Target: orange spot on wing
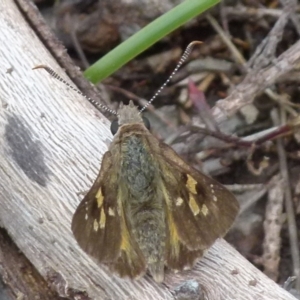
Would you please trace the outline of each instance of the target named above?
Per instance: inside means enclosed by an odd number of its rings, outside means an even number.
[[[104,198],[102,194],[101,187],[96,194],[96,196],[95,196],[97,201],[98,207],[98,208],[102,207]]]
[[[191,193],[189,196],[189,205],[194,215],[195,216],[199,214],[200,210],[199,206],[198,205],[195,200],[194,196]]]
[[[194,194],[197,194],[196,189],[197,181],[194,179],[189,175],[187,175],[187,181],[186,185],[189,191],[190,192]]]
[[[101,229],[105,227],[106,220],[106,216],[104,210],[105,209],[101,209],[100,216],[99,224]]]

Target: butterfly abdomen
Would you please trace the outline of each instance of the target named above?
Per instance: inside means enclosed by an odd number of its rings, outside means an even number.
[[[165,249],[166,231],[165,209],[163,199],[158,189],[157,180],[160,175],[158,171],[159,169],[155,164],[150,153],[145,144],[138,135],[133,135],[128,137],[122,146],[121,175],[122,180],[126,186],[128,199],[124,199],[125,203],[125,211],[132,229],[132,233],[139,246],[145,258],[149,270],[153,277],[158,281],[162,281],[164,272]]]
[[[156,209],[151,211],[147,210],[138,212],[133,219],[132,218],[134,227],[133,233],[146,260],[148,268],[150,272],[156,281],[162,281],[164,275],[165,253],[166,227],[164,217],[164,212]]]

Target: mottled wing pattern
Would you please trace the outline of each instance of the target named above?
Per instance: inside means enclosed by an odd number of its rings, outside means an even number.
[[[118,173],[114,171],[112,161],[118,158],[111,158],[111,154],[108,150],[103,157],[101,169],[97,178],[89,192],[84,198],[78,207],[73,217],[72,224],[72,231],[78,243],[83,250],[100,262],[106,263],[111,269],[117,272],[121,276],[127,276],[133,278],[144,274],[146,268],[144,259],[137,244],[130,233],[124,212],[124,208],[122,203],[121,194],[119,190]]]
[[[162,189],[167,206],[167,215],[169,232],[166,259],[166,264],[171,268],[180,270],[187,266],[192,266],[195,260],[202,256],[204,250],[208,249],[214,242],[218,238],[224,236],[232,224],[235,218],[238,213],[239,207],[237,200],[227,189],[217,182],[201,173],[187,164],[177,155],[175,151],[165,144],[161,143],[160,147],[161,153],[157,156],[160,160],[162,183],[161,189]]]

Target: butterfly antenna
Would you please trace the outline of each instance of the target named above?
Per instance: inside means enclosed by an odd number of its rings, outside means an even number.
[[[194,45],[198,45],[203,43],[199,41],[194,41],[189,44],[184,52],[181,57],[175,68],[169,77],[164,83],[157,91],[152,97],[141,109],[139,113],[142,113],[157,97],[163,90],[177,72],[179,69],[189,56],[194,46]]]
[[[77,89],[75,88],[58,75],[54,70],[49,67],[45,65],[39,65],[35,67],[34,66],[33,70],[43,68],[41,69],[45,69],[51,76],[65,84],[68,87],[79,94],[80,95],[84,97],[92,104],[97,108],[101,110],[104,110],[115,115],[117,115],[117,112],[109,108],[95,100],[87,96]]]

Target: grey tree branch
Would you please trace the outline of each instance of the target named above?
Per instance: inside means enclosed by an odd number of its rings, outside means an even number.
[[[293,70],[300,62],[300,40],[279,56],[278,58],[273,60],[273,65],[260,70],[252,70],[236,88],[232,92],[228,97],[222,100],[219,100],[213,110],[213,115],[217,122],[220,122],[235,114],[240,108],[247,104],[252,103],[256,96],[263,92],[267,88],[276,82],[282,76]]]

